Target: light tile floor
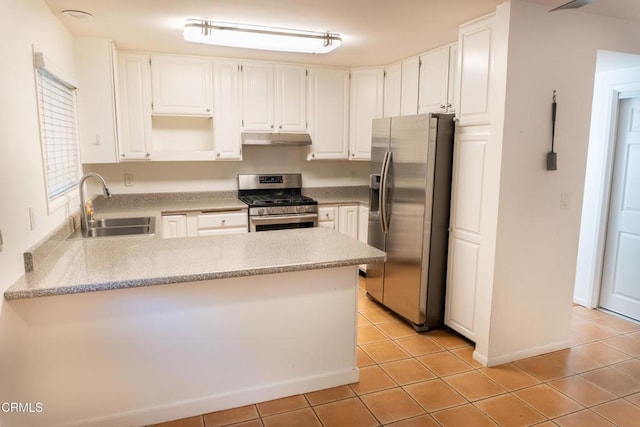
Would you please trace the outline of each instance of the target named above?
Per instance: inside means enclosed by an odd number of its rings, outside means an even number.
[[[364,292],[364,279],[360,279],[357,351],[360,379],[358,383],[161,424],[153,427],[207,427],[232,425],[236,427],[312,426],[363,427],[384,425],[403,426],[542,426],[640,426],[640,325],[600,311],[574,305],[572,317],[572,348],[486,369],[471,358],[474,345],[451,331],[442,329],[419,334],[379,305],[367,299]]]

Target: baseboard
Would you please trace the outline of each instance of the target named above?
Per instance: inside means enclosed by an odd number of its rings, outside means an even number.
[[[495,366],[535,356],[569,348],[572,344],[567,340],[542,346],[531,348],[502,355],[487,357],[474,351],[473,358],[487,367]]]
[[[189,400],[114,414],[103,417],[79,420],[58,425],[68,427],[110,427],[154,424],[247,405],[304,393],[326,389],[359,381],[359,369],[348,370],[272,384],[202,397]]]

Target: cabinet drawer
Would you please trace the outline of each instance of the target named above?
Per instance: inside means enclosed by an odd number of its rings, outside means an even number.
[[[201,214],[197,215],[197,227],[198,231],[206,229],[214,229],[232,227],[243,227],[247,228],[248,221],[247,212],[234,212],[232,213],[215,213]]]
[[[318,220],[319,222],[328,221],[334,221],[336,217],[336,215],[337,207],[319,207],[318,210]]]

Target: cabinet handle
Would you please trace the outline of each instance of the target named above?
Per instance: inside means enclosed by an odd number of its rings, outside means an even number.
[[[452,104],[447,104],[447,109],[448,109],[452,108]]]
[[[150,158],[151,157],[150,153],[147,152],[145,156],[146,158]]]
[[[282,129],[284,127],[281,125],[280,124],[279,129]]]
[[[222,219],[222,221],[221,221],[223,225],[225,224],[226,220],[227,219]]]
[[[355,157],[355,153],[351,153],[351,157]]]
[[[273,129],[274,129],[274,125],[271,125],[270,128]]]
[[[206,111],[207,113],[211,111],[211,109],[207,108]]]
[[[126,157],[124,153],[122,153],[121,156],[121,158],[125,158]]]
[[[220,151],[219,153],[218,151],[216,154],[216,158],[217,156],[219,158],[221,155]]]
[[[315,153],[312,153],[311,156],[313,158],[315,158]]]
[[[445,110],[446,109],[445,105],[441,104],[440,107],[440,109]]]

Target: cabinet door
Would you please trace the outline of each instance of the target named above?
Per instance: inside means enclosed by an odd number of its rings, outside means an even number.
[[[343,233],[348,235],[356,239],[358,238],[358,231],[359,227],[358,220],[358,206],[354,205],[355,206],[340,206],[339,211],[338,230]]]
[[[118,55],[119,85],[119,96],[118,104],[120,112],[119,117],[119,136],[121,160],[150,160],[152,155],[151,148],[151,93],[149,56],[145,54],[126,53]]]
[[[253,62],[245,62],[241,65],[242,91],[242,128],[246,131],[274,131],[274,69],[273,65],[269,63]]]
[[[350,136],[349,141],[350,153],[349,158],[352,160],[370,160],[371,152],[372,119],[382,117],[383,109],[383,100],[384,70],[381,68],[369,68],[365,69],[351,70],[350,111]]]
[[[490,75],[492,61],[493,33],[493,18],[488,18],[459,27],[458,50],[459,72],[456,92],[458,96],[457,115],[459,119],[458,125],[477,124],[488,124],[490,120],[489,113]]]
[[[151,55],[151,69],[153,109],[153,114],[211,116],[212,108],[212,59],[195,57],[172,55]]]
[[[419,65],[420,62],[419,57],[416,57],[402,62],[402,74],[401,97],[401,101],[400,116],[413,115],[418,114],[419,77],[420,66]]]
[[[419,102],[418,113],[423,114],[433,112],[444,112],[447,110],[448,100],[449,58],[450,52],[449,46],[425,54],[420,57],[421,65],[420,69],[419,96]]]
[[[298,131],[302,132],[307,130],[306,90],[307,82],[307,72],[306,67],[293,65],[277,65],[275,70],[276,78],[275,120],[276,126],[276,130],[284,132],[291,131]]]
[[[398,63],[393,65],[386,67],[384,73],[384,83],[383,106],[383,116],[388,117],[399,116],[401,111],[401,96],[402,74],[402,63]]]
[[[214,147],[216,154],[216,159],[229,160],[241,160],[242,156],[241,145],[240,106],[240,95],[239,62],[230,60],[214,60],[214,116]]]
[[[450,46],[449,65],[448,92],[447,98],[448,102],[447,103],[449,107],[447,111],[450,112],[455,112],[457,108],[458,100],[457,101],[458,67],[458,46],[456,42]]]
[[[348,155],[348,101],[349,75],[347,70],[314,68],[309,70],[308,87],[308,114],[309,130],[312,142],[309,152],[308,159],[347,159]]]
[[[187,237],[187,222],[186,215],[182,214],[176,215],[162,215],[162,238],[170,238]]]
[[[337,228],[338,214],[338,206],[319,206],[318,211],[318,226],[323,227],[335,229]]]
[[[368,206],[358,206],[358,240],[363,243],[368,244],[368,232],[369,210]],[[366,264],[361,264],[359,267],[360,270],[366,273],[367,269]]]
[[[115,163],[119,162],[118,153],[118,144],[116,123],[115,86],[115,68],[117,64],[117,51],[112,41],[107,39],[83,37],[75,37],[74,42],[74,55],[76,62],[77,77],[80,89],[77,94],[78,130],[82,163]]]

